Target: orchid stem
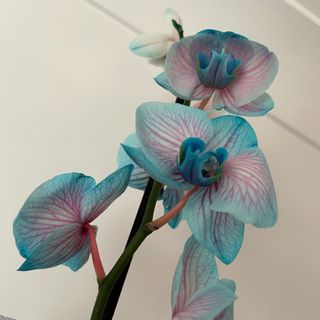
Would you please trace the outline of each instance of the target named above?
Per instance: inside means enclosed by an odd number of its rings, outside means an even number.
[[[133,224],[127,241],[126,246],[127,247],[131,241],[141,225],[144,218],[149,197],[151,193],[153,188],[158,188],[159,190],[153,192],[159,192],[163,186],[155,181],[150,177],[146,187],[137,213]],[[130,267],[131,259],[127,265],[125,269],[124,269],[116,282],[113,287],[106,305],[102,319],[105,320],[110,320],[112,319],[118,303],[122,290],[124,284]],[[143,222],[146,223],[152,220],[152,216],[150,220]]]
[[[96,235],[95,228],[88,224],[84,226],[86,228],[88,232],[90,245],[92,258],[93,264],[96,274],[98,282],[103,280],[106,276],[101,259],[99,252],[98,246],[96,240]]]
[[[177,205],[173,208],[165,215],[166,219],[159,218],[151,222],[147,222],[146,224],[142,224],[139,229],[114,266],[106,277],[100,282],[99,291],[93,311],[91,318],[91,320],[102,320],[103,313],[108,300],[112,291],[113,286],[118,280],[120,276],[125,269],[127,265],[131,260],[134,254],[146,238],[153,232],[160,228],[180,211],[185,205],[190,197],[198,190],[199,186],[197,186],[192,189],[179,201]],[[147,205],[143,222],[148,221],[153,214],[159,190],[159,188],[154,185]]]
[[[152,220],[154,210],[159,193],[162,187],[162,185],[150,178],[137,214],[135,222],[130,234],[126,248],[114,267],[103,281],[99,285],[99,291],[91,318],[91,320],[111,320],[123,286],[133,254],[144,240],[147,235],[141,239],[141,227]],[[126,262],[124,265],[122,257],[125,253]],[[133,252],[132,251],[133,244],[138,245]],[[148,228],[144,227],[145,230],[150,234],[151,232]],[[132,252],[131,256],[130,256],[129,252]],[[121,264],[121,268],[117,267]]]
[[[199,186],[195,186],[195,187],[188,191],[178,203],[178,204],[164,215],[155,220],[151,222],[146,224],[146,225],[150,230],[154,231],[160,228],[170,221],[173,217],[175,217],[186,204],[190,197],[198,190]]]

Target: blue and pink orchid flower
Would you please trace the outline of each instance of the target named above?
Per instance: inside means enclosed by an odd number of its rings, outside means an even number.
[[[222,32],[215,30],[204,30],[195,35],[186,37],[172,45],[169,50],[165,62],[165,71],[155,78],[157,83],[178,97],[185,100],[202,100],[211,102],[213,108],[219,110],[223,108],[229,112],[234,114],[248,116],[259,116],[265,114],[273,108],[273,102],[270,96],[265,92],[270,86],[278,71],[278,61],[274,53],[270,52],[266,46],[250,40],[245,37],[231,32]]]
[[[264,156],[258,145],[257,139],[253,129],[243,118],[231,115],[219,117],[209,120],[205,112],[178,104],[169,104],[153,102],[143,104],[137,109],[136,118],[136,137],[131,139],[135,144],[124,144],[123,148],[136,164],[134,171],[143,168],[146,174],[170,188],[167,195],[164,193],[165,202],[168,209],[174,206],[185,192],[197,186],[199,187],[190,198],[183,209],[183,216],[187,221],[194,236],[201,245],[209,250],[222,261],[227,264],[232,262],[238,254],[243,240],[245,223],[250,223],[257,227],[272,227],[277,221],[277,205],[276,196],[271,176]],[[173,221],[174,225],[179,221]]]
[[[233,320],[233,303],[236,298],[235,291],[235,284],[232,280],[224,279],[220,281],[214,255],[200,245],[192,235],[187,241],[177,266],[173,282],[171,299],[172,305],[172,320],[194,320],[198,319],[205,320]]]
[[[130,43],[129,47],[132,51],[134,53],[142,57],[148,58],[150,63],[156,65],[163,66],[168,51],[172,44],[179,40],[179,35],[172,22],[174,20],[180,25],[182,25],[182,21],[179,15],[175,11],[171,9],[167,9],[164,13],[163,18],[165,31],[161,32],[143,33],[139,35]]]
[[[90,224],[109,207],[111,203],[123,193],[127,187],[133,166],[127,165],[113,173],[97,184],[93,178],[79,173],[71,173],[59,175],[41,184],[27,199],[14,222],[14,234],[17,246],[21,254],[26,260],[19,269],[21,271],[48,268],[63,264],[75,271],[81,268],[87,261],[91,252],[94,259],[99,259],[95,240],[97,227]],[[104,278],[103,268],[98,261],[94,261],[98,278]]]

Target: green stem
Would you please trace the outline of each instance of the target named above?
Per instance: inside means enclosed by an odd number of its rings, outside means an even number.
[[[182,25],[179,24],[179,22],[178,24],[176,20],[172,20],[172,23],[174,27],[178,33],[179,34],[179,38],[182,39],[184,37],[184,33]]]
[[[158,199],[158,196],[163,186],[162,184],[156,181],[154,181],[153,184],[149,199],[148,200],[144,215],[141,226],[146,224],[153,220],[153,216],[156,203]]]
[[[158,195],[162,187],[161,183],[154,181],[153,185],[148,201],[142,223],[139,229],[114,266],[109,273],[103,280],[99,282],[99,290],[94,307],[91,317],[91,320],[102,320],[104,310],[113,287],[116,282],[124,270],[126,266],[132,258],[134,254],[148,235],[152,233],[152,232],[145,224],[152,221],[154,209],[157,201]]]

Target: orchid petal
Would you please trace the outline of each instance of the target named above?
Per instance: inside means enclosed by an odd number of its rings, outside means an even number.
[[[218,274],[217,269],[213,255],[199,244],[192,235],[186,242],[183,253],[179,260],[173,283],[172,292],[172,310],[173,308],[172,318],[176,320],[194,320],[198,319],[211,320],[220,313],[234,301],[236,297],[233,290],[223,282],[218,280]]]
[[[201,53],[210,57],[211,50],[215,49],[220,53],[221,45],[219,42],[219,37],[213,37],[212,35],[202,34],[200,35],[190,36],[184,38],[178,42],[174,43],[170,48],[167,54],[165,65],[165,69],[170,85],[174,88],[175,92],[179,93],[178,97],[182,98],[187,97],[187,100],[200,100],[209,97],[213,94],[213,88],[204,86],[199,79],[196,70],[196,60],[195,58],[196,54]]]
[[[179,35],[172,23],[172,20],[174,20],[180,25],[182,25],[182,20],[180,16],[179,16],[177,12],[170,8],[169,8],[165,10],[164,15],[164,19],[165,27],[167,28],[168,32],[173,40],[178,41],[179,39]]]
[[[253,101],[262,95],[269,87],[277,74],[278,68],[278,62],[277,57],[264,46],[256,42],[233,38],[229,38],[224,44],[225,52],[230,53],[237,59],[241,59],[241,64],[235,72],[235,79],[227,86],[220,90],[216,90],[214,100],[214,105],[216,106],[234,108],[239,107],[247,104]]]
[[[169,47],[173,42],[167,34],[163,33],[145,33],[138,36],[130,43],[129,48],[136,54],[143,57],[152,58],[160,58],[166,55]]]
[[[166,213],[176,206],[183,196],[184,194],[183,190],[176,189],[168,187],[164,189],[163,198],[164,212]],[[179,212],[175,217],[171,219],[168,223],[173,229],[177,227],[180,223],[183,217],[182,212]]]
[[[232,303],[219,314],[212,320],[234,320],[234,303]],[[227,279],[223,279],[219,281],[221,282],[220,283],[226,286],[231,290],[234,292],[235,292],[236,288],[235,282],[231,280]]]
[[[219,316],[236,298],[235,294],[227,287],[223,285],[218,282],[211,287],[202,289],[197,292],[188,302],[181,312],[180,312],[173,317],[173,320],[211,320],[217,316]]]
[[[189,96],[185,96],[174,89],[174,87],[170,84],[166,73],[164,71],[154,78],[154,79],[158,85],[171,92],[173,95],[182,99],[187,100],[189,99]]]
[[[245,40],[248,39],[244,36],[230,31],[224,32],[218,30],[212,29],[206,29],[196,33],[199,34],[205,34],[210,35],[216,37],[220,37],[220,41],[222,41],[226,40],[230,38],[236,38]]]
[[[87,262],[91,252],[89,237],[86,237],[86,239],[82,247],[75,255],[65,262],[64,261],[64,265],[69,267],[72,271],[77,271]],[[97,228],[98,227],[94,226],[95,233],[97,233]]]
[[[85,243],[87,238],[87,234],[82,232],[81,225],[75,224],[70,224],[60,228],[52,232],[47,239],[40,243],[28,257],[18,270],[21,271],[27,271],[35,269],[42,269],[47,268],[54,267],[67,261],[72,257],[79,252]]]
[[[122,146],[120,146],[118,153],[117,160],[119,167],[122,167],[126,165],[131,164],[134,166],[130,178],[129,185],[130,187],[138,189],[143,190],[145,189],[149,179],[150,175],[141,167],[136,164],[128,155],[124,150]],[[138,147],[141,145],[140,144],[137,138],[136,134],[130,134],[125,140],[123,144],[133,147]]]
[[[173,282],[172,293],[172,306],[174,314],[178,314],[183,308],[191,297],[199,290],[208,286],[214,285],[218,280],[218,273],[214,257],[209,251],[201,247],[200,245],[192,235],[187,241],[184,247],[184,249],[177,266]]]
[[[38,187],[27,199],[14,222],[14,226],[13,230],[17,246],[22,256],[27,258],[34,250],[41,243],[55,230],[64,226],[71,224],[81,223],[81,202],[87,192],[95,186],[95,182],[93,178],[77,173],[71,173],[57,176],[52,179],[45,182]]]
[[[224,165],[221,179],[217,183],[217,191],[213,202],[211,208],[216,211],[225,212],[232,214],[236,218],[245,223],[251,223],[257,227],[271,227],[277,222],[277,203],[276,196],[271,176],[265,159],[263,154],[259,148],[252,148],[244,151],[236,156],[227,160]]]
[[[227,107],[229,106],[224,107],[225,110],[231,113],[244,116],[261,116],[267,113],[271,110],[273,109],[274,104],[272,99],[266,92],[259,97],[253,101],[249,103],[239,107]]]
[[[117,170],[103,180],[93,188],[87,192],[86,197],[82,200],[81,204],[82,208],[81,216],[83,221],[89,223],[95,219],[110,206],[112,202],[116,199],[124,192],[128,185],[131,173],[133,169],[133,165],[129,164]]]
[[[179,104],[169,104],[154,102],[150,102],[141,105],[138,109],[136,115],[136,127],[137,135],[141,144],[141,147],[146,156],[157,168],[163,175],[168,176],[177,181],[184,181],[179,171],[177,163],[177,158],[180,151],[181,143],[186,139],[192,137],[197,137],[203,140],[205,143],[212,140],[213,136],[213,128],[210,121],[207,116],[203,111],[192,108],[188,108]]]
[[[211,120],[214,132],[213,138],[207,147],[214,151],[216,148],[223,147],[227,150],[229,155],[232,156],[237,154],[243,150],[252,147],[256,147],[258,144],[257,138],[253,128],[251,126],[246,120],[240,117],[229,115],[218,117]]]
[[[189,199],[185,208],[184,209],[184,215],[194,236],[201,245],[217,256],[220,260],[226,264],[230,264],[236,257],[242,245],[244,234],[244,223],[236,219],[228,213],[214,211],[210,208],[212,201],[215,201],[215,192],[214,187],[203,188]]]
[[[138,165],[142,168],[155,180],[162,183],[162,184],[167,185],[173,188],[182,189],[186,189],[190,188],[190,184],[186,183],[180,177],[180,180],[176,180],[172,179],[169,175],[165,175],[160,171],[158,169],[145,155],[141,149],[142,148],[137,148],[124,145],[122,145],[123,148],[130,158]]]

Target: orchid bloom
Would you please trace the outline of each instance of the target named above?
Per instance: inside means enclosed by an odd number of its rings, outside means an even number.
[[[59,175],[41,184],[27,199],[14,222],[14,234],[17,246],[21,254],[26,260],[19,269],[21,271],[48,268],[63,264],[75,271],[81,268],[87,261],[91,251],[94,259],[97,249],[95,239],[97,227],[91,226],[91,222],[97,218],[112,202],[124,192],[128,184],[133,165],[128,165],[116,171],[96,185],[94,178],[78,173],[70,173]],[[98,277],[103,278],[103,270],[96,270]]]
[[[182,21],[179,15],[175,11],[171,9],[167,9],[164,13],[164,23],[166,32],[158,33],[144,33],[139,35],[130,43],[129,48],[136,54],[140,56],[148,58],[150,63],[157,65],[164,65],[164,61],[169,48],[175,42],[179,40],[179,35],[177,31],[173,25],[172,20],[174,20],[180,25],[182,25]]]
[[[233,320],[233,303],[236,298],[235,291],[235,283],[231,280],[224,279],[219,280],[217,267],[215,261],[214,255],[209,251],[200,246],[192,235],[186,242],[182,255],[179,260],[174,277],[172,289],[172,320],[194,320],[198,319],[205,320]]]
[[[155,102],[142,104],[137,110],[136,117],[136,132],[139,143],[139,147],[123,145],[126,152],[139,166],[143,168],[156,180],[171,188],[181,190],[189,190],[195,186],[199,186],[198,190],[191,196],[183,210],[184,217],[197,241],[225,263],[231,263],[239,252],[243,239],[245,223],[250,223],[257,227],[272,227],[277,221],[277,205],[276,196],[271,176],[264,155],[257,145],[257,139],[253,129],[243,118],[230,115],[219,117],[209,120],[205,112],[192,108],[188,108],[179,104],[167,104]]]
[[[195,35],[186,37],[171,46],[165,62],[165,72],[156,77],[156,82],[176,96],[185,100],[209,100],[213,95],[212,107],[216,109],[224,109],[233,114],[249,116],[259,116],[265,114],[273,108],[273,102],[270,96],[265,92],[270,86],[278,71],[278,61],[275,55],[264,46],[232,32],[222,32],[214,30],[205,30]]]

